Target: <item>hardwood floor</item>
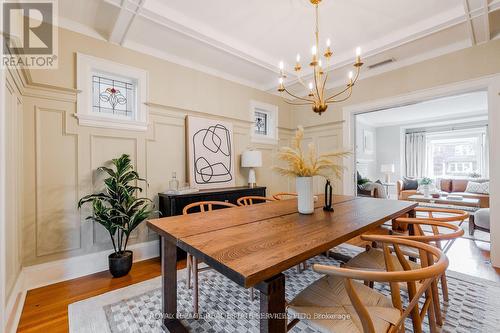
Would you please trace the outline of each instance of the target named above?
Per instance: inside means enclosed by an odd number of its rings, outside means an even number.
[[[117,289],[121,288],[153,278],[161,274],[161,266],[159,258],[156,258],[135,263],[131,271],[127,276],[119,278],[112,278],[111,274],[107,271],[59,283],[28,291],[20,321],[18,328],[18,332],[38,332],[51,333],[68,332],[68,305],[72,303]],[[185,267],[185,262],[178,263],[178,269]]]
[[[32,290],[28,292],[17,332],[32,332],[55,333],[68,332],[68,305],[72,303],[133,284],[147,280],[160,275],[160,262],[158,258],[135,263],[130,274],[124,277],[115,279],[106,271]],[[450,260],[450,270],[494,281],[500,282],[500,269],[494,269],[489,263],[489,243],[462,238],[456,241],[447,253]],[[359,239],[352,239],[349,243],[356,245],[364,245]],[[373,233],[385,233],[385,230],[374,230]],[[178,269],[185,267],[185,263],[179,263]]]

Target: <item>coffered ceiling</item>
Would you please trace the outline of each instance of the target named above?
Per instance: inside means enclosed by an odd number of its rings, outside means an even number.
[[[308,0],[256,0],[248,1],[214,0],[59,0],[60,23],[63,27],[115,43],[217,76],[273,93],[277,84],[278,62],[282,59],[287,66],[289,84],[293,84],[295,77],[292,69],[296,54],[300,53],[303,59],[308,60],[313,41],[314,17],[313,9]],[[361,76],[369,76],[491,40],[500,37],[500,0],[323,0],[320,6],[320,43],[324,43],[327,37],[331,39],[334,56],[329,68],[330,76],[336,78],[331,85],[341,84],[354,58],[355,46],[361,46],[366,65]],[[368,68],[381,62],[386,64]]]

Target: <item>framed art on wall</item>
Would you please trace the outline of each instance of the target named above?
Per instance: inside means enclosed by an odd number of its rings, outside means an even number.
[[[201,189],[229,187],[235,186],[234,161],[233,136],[233,127],[231,123],[211,119],[189,116],[186,117],[187,153],[187,168],[188,180],[191,186]]]

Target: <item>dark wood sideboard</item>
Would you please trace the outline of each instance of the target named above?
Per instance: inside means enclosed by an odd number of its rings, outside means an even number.
[[[244,196],[266,196],[266,187],[260,187],[253,187],[255,188],[243,187],[235,187],[215,189],[204,190],[194,193],[179,195],[173,195],[161,193],[158,194],[159,198],[159,210],[161,214],[161,217],[167,217],[177,215],[181,215],[184,207],[191,203],[202,201],[218,201],[229,202],[235,204],[237,199]],[[186,253],[182,250],[178,248],[177,255],[177,261],[181,260],[186,257]],[[160,245],[160,254],[161,252],[161,243]]]

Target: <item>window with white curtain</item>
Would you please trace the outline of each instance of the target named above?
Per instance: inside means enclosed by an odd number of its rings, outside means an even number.
[[[429,177],[440,178],[462,178],[475,177],[488,178],[488,162],[487,131],[486,127],[470,129],[462,130],[454,130],[439,132],[427,133],[426,137],[427,143],[427,172]]]

